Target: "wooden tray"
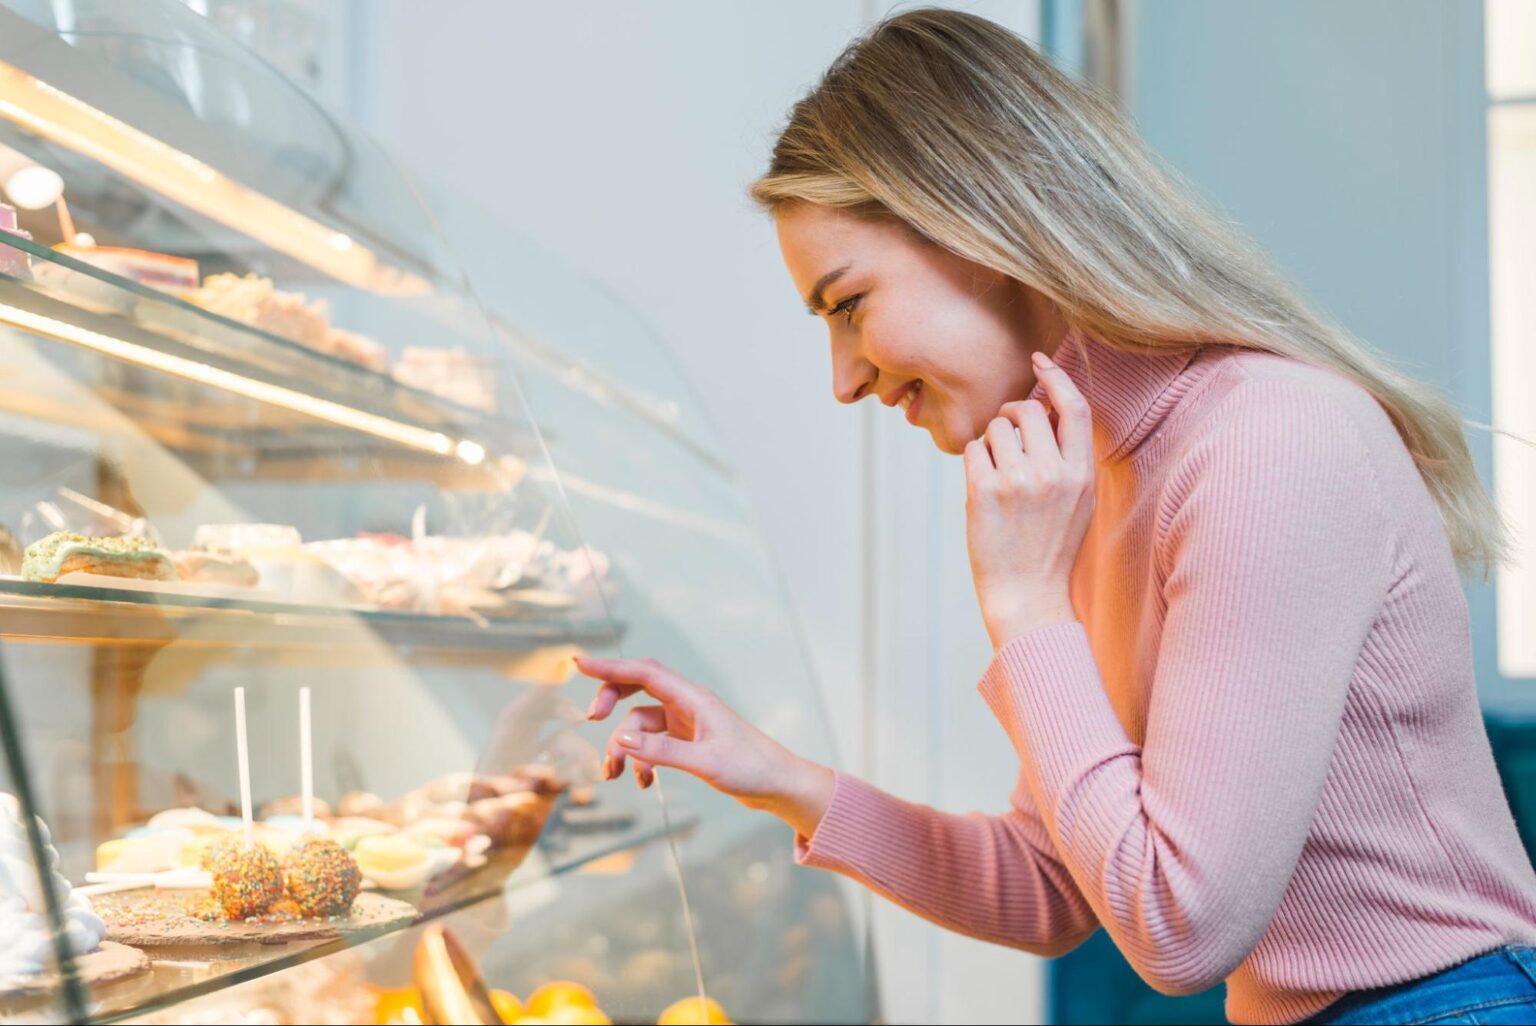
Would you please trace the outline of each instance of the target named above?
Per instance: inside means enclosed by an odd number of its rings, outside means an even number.
[[[146,954],[138,949],[109,941],[103,941],[97,950],[76,958],[74,962],[79,978],[88,987],[103,985],[134,976],[149,970],[150,962]],[[51,969],[32,976],[0,976],[0,999],[51,993],[62,985],[62,974],[55,970]]]
[[[420,914],[413,904],[370,892],[360,893],[349,916],[330,919],[299,919],[274,921],[206,921],[190,912],[207,900],[208,891],[199,889],[163,891],[145,889],[98,896],[93,902],[96,911],[108,925],[108,936],[118,942],[144,947],[185,946],[236,943],[284,944],[295,941],[324,940],[356,933],[379,932],[411,922]]]

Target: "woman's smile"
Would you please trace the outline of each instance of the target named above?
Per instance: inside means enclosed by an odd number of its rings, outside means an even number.
[[[905,412],[908,422],[915,425],[917,421],[917,412],[923,383],[919,378],[892,390],[882,397],[882,402],[888,406],[898,406]]]
[[[900,403],[906,412],[906,418],[910,424],[917,425],[922,403],[922,383],[920,381],[915,383],[903,396]]]

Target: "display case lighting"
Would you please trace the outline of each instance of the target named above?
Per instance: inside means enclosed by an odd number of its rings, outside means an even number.
[[[91,349],[120,360],[164,372],[368,434],[411,448],[443,456],[452,456],[469,465],[479,465],[486,457],[485,447],[468,439],[455,440],[443,433],[417,427],[311,395],[118,338],[0,302],[0,323]]]
[[[432,291],[427,280],[381,261],[368,247],[227,176],[207,164],[5,62],[0,62],[0,116],[56,143],[91,158],[144,185],[340,281],[382,295],[423,295]]]
[[[40,210],[56,203],[62,195],[64,186],[61,176],[56,172],[39,164],[10,147],[0,145],[0,189],[13,205],[24,210]]]

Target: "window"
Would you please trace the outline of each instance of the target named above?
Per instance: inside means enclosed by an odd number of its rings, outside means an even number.
[[[1494,437],[1494,482],[1498,503],[1513,527],[1518,547],[1515,562],[1498,576],[1499,672],[1506,678],[1536,678],[1536,451],[1531,446],[1536,437],[1536,4],[1526,0],[1486,0],[1486,84],[1488,93],[1490,281],[1492,344],[1492,392],[1494,423],[1505,433]]]

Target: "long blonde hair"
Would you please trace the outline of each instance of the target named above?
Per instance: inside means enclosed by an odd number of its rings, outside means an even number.
[[[773,151],[769,172],[751,186],[752,197],[771,211],[800,201],[845,209],[861,216],[895,218],[935,243],[1040,291],[1060,308],[1069,326],[1115,348],[1141,353],[1217,343],[1266,351],[1340,372],[1370,392],[1389,414],[1437,504],[1456,559],[1464,568],[1496,566],[1506,555],[1505,524],[1477,476],[1460,418],[1448,402],[1313,310],[1238,230],[1206,209],[1174,173],[1159,162],[1121,115],[1095,93],[1061,73],[1019,37],[990,21],[958,11],[928,8],[904,12],[881,23],[846,49],[809,94],[795,105]]]

